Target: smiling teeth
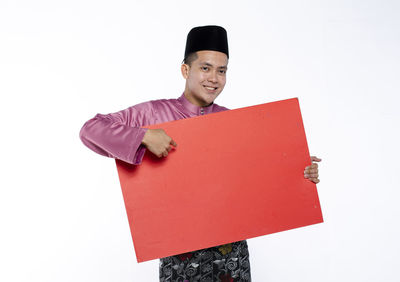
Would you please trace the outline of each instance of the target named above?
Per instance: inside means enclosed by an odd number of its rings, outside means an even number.
[[[204,87],[207,89],[212,90],[216,90],[216,88],[212,87]]]

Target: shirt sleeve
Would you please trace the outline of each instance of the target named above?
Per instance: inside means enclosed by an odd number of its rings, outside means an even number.
[[[80,139],[86,146],[95,152],[102,155],[122,160],[128,163],[137,165],[141,163],[143,157],[146,149],[141,143],[147,129],[142,127],[153,123],[154,113],[151,102],[145,102],[118,112],[104,115],[99,113],[93,118],[87,121],[83,126],[80,132]]]

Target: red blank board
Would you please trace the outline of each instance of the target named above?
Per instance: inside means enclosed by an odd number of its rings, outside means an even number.
[[[152,126],[149,128],[163,128],[178,144],[176,150],[171,151],[167,158],[159,159],[147,152],[141,165],[133,166],[117,160],[117,166],[135,250],[138,262],[187,252],[313,224],[323,221],[315,184],[304,178],[304,168],[311,163],[297,98],[201,116]]]

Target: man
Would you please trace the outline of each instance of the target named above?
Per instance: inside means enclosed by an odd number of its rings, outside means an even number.
[[[224,88],[226,81],[226,76],[229,54],[226,30],[218,26],[204,26],[194,28],[188,33],[184,59],[181,69],[182,74],[186,81],[185,88],[183,95],[177,99],[151,101],[136,105],[116,113],[105,115],[99,114],[84,124],[80,134],[82,142],[91,149],[100,154],[119,159],[132,164],[140,164],[146,149],[158,157],[167,157],[169,152],[178,144],[161,129],[144,129],[143,126],[228,110],[214,103],[214,101]],[[160,281],[251,281],[248,250],[246,241],[240,241],[224,245],[160,259]],[[317,163],[305,168],[304,176],[315,183],[319,183]],[[311,157],[312,161],[321,161],[315,157]]]

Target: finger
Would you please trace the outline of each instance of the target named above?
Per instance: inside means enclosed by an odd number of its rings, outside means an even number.
[[[305,178],[315,183],[319,183],[321,181],[316,177],[312,177],[309,175],[306,176],[305,174]]]
[[[318,162],[322,161],[323,160],[315,156],[310,156],[312,162],[313,161]]]
[[[317,169],[305,169],[304,172],[304,174],[315,174],[319,173],[319,170]]]
[[[318,171],[318,166],[312,166],[314,165],[306,167],[304,171]]]
[[[318,172],[318,164],[313,164],[309,166],[307,166],[304,170],[304,172]]]
[[[168,151],[164,151],[162,154],[163,157],[166,157],[168,155]]]
[[[171,148],[173,147],[169,146],[165,149],[169,152],[173,149]]]
[[[173,140],[171,138],[170,144],[175,147],[177,146],[177,143]]]

